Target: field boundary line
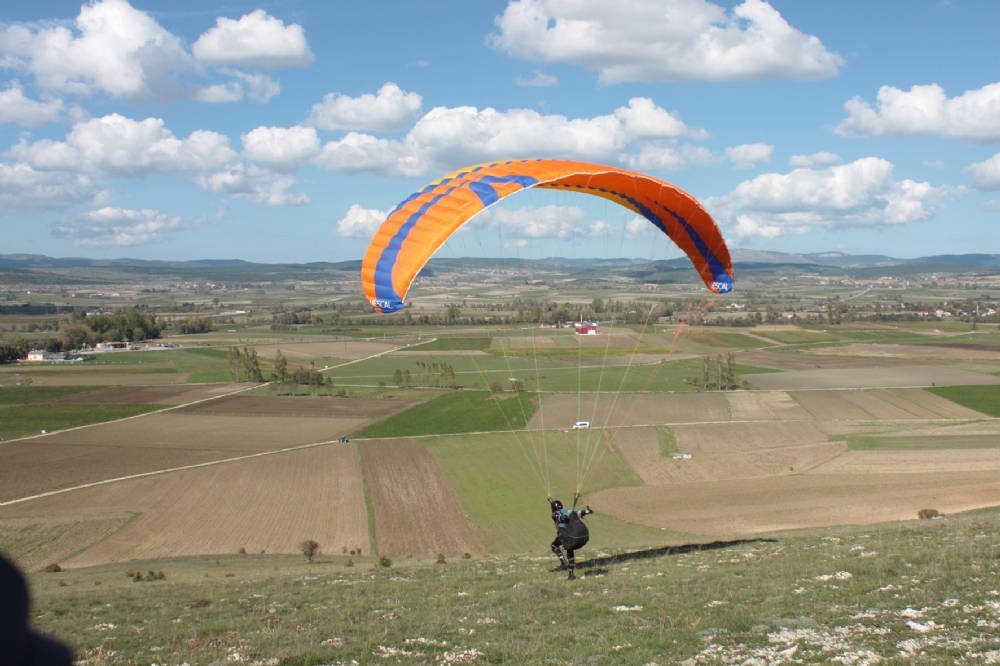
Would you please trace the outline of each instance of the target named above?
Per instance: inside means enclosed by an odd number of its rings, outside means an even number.
[[[121,422],[146,416],[157,414],[198,404],[223,397],[226,397],[271,384],[268,382],[263,384],[254,384],[245,388],[179,405],[170,406],[157,410],[136,415],[113,420],[61,429],[53,432],[22,437],[4,441],[3,444],[37,438],[47,437],[52,435],[61,434],[87,428]]]
[[[0,502],[0,508],[23,502],[102,485],[118,482],[204,467],[299,450],[337,443],[340,439],[334,439],[271,451],[262,452],[218,460],[158,470],[98,481],[62,489],[51,491],[17,499]]]

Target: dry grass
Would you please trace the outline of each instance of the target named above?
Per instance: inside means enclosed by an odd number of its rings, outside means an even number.
[[[438,464],[417,438],[375,441],[366,441],[360,444],[375,524],[375,537],[379,554],[394,557],[429,557],[437,554],[460,555],[467,552],[482,556],[486,552],[465,515],[457,495]]]
[[[529,423],[529,428],[568,428],[577,421],[589,421],[593,427],[608,427],[712,421],[730,421],[728,405],[723,394],[642,394],[624,393],[619,396],[615,394],[590,394],[581,395],[567,394],[556,394],[545,397],[540,408]]]
[[[680,451],[696,454],[731,454],[737,452],[770,450],[812,443],[826,442],[829,438],[811,422],[803,421],[784,422],[716,423],[682,425],[677,425],[672,427]]]
[[[785,392],[738,391],[725,394],[730,406],[732,420],[806,420],[814,418],[797,403]]]
[[[367,517],[362,480],[354,444],[333,443],[312,448],[109,484],[25,502],[0,509],[0,518],[31,516],[98,516],[112,512],[141,512],[140,516],[119,532],[62,565],[81,567],[131,560],[209,554],[232,554],[244,547],[248,553],[298,553],[298,544],[305,539],[315,539],[324,551],[339,553],[343,547],[360,548],[368,555]]]
[[[125,513],[113,513],[105,515],[71,515],[40,517],[34,516],[14,518],[0,518],[0,550],[15,561],[26,571],[39,570],[52,563],[61,563],[73,555],[106,538],[132,518],[135,514]]]

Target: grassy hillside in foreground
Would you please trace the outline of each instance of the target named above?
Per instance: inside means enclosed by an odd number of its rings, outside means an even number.
[[[598,560],[574,583],[551,571],[552,557],[516,557],[453,561],[445,565],[405,561],[384,569],[365,559],[345,568],[346,557],[322,557],[308,565],[303,557],[255,555],[188,558],[32,575],[34,627],[69,642],[86,663],[209,664],[238,661],[293,666],[358,663],[663,664],[692,660],[696,663],[797,663],[887,664],[992,663],[1000,652],[996,623],[999,522],[996,510],[938,520],[782,535],[777,539],[640,553],[616,550],[617,559]],[[128,571],[163,571],[166,580],[134,582]]]
[[[958,386],[925,388],[925,390],[969,408],[991,416],[1000,417],[1000,385],[989,385],[985,386]]]
[[[555,536],[549,516],[548,493],[570,506],[577,481],[577,436],[582,437],[581,450],[585,448],[587,434],[594,435],[589,449],[595,457],[604,441],[597,429],[592,431],[509,433],[429,438],[422,441],[444,471],[485,548],[492,553],[514,553],[544,550]],[[632,524],[596,514],[586,519],[591,528],[592,539],[588,549],[612,548],[617,546],[659,544],[673,534],[654,528]],[[620,452],[609,450],[595,474],[588,490],[593,493],[606,488],[639,486],[643,483]],[[579,506],[583,508],[587,499],[583,497]]]
[[[445,394],[390,417],[354,433],[357,438],[371,437],[375,438],[398,437],[490,431],[506,431],[525,427],[537,408],[532,394],[524,393],[494,395],[487,391],[459,391]]]

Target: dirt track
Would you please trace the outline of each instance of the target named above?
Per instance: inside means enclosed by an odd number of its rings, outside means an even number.
[[[335,443],[314,448],[122,482],[70,492],[1,508],[0,519],[40,515],[57,516],[88,516],[119,512],[142,512],[129,526],[64,564],[75,568],[130,560],[208,554],[236,553],[242,547],[250,553],[297,553],[300,541],[314,538],[325,552],[340,554],[342,547],[361,548],[368,555],[367,516],[355,445]]]
[[[396,439],[381,441],[368,440],[360,444],[375,524],[375,537],[379,553],[395,557],[432,557],[440,553],[457,557],[466,552],[476,555],[487,554],[464,512],[456,494],[440,467],[418,439]]]

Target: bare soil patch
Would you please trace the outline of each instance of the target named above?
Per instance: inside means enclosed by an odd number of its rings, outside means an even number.
[[[728,454],[745,451],[771,450],[811,443],[827,442],[828,436],[816,427],[812,422],[804,421],[787,422],[711,423],[671,426],[679,450],[697,455],[710,454]]]
[[[897,407],[916,417],[926,419],[936,419],[941,418],[942,414],[932,411],[921,406],[915,402],[902,397],[891,390],[882,389],[868,391],[873,395],[884,401]],[[921,389],[900,389],[904,391],[926,393]]]
[[[30,376],[31,386],[148,386],[186,384],[192,373],[127,374],[101,373],[34,374]]]
[[[616,427],[620,425],[649,425],[709,421],[730,421],[728,404],[722,394],[648,394],[624,393],[620,395],[587,393],[582,395],[570,394],[557,394],[544,397],[541,406],[529,423],[528,428],[569,428],[577,421],[589,421],[592,427]]]
[[[335,358],[351,360],[359,359],[395,349],[403,345],[389,342],[361,341],[346,340],[337,342],[291,343],[287,344],[283,343],[256,347],[258,354],[268,359],[274,358],[279,349],[289,362],[298,363],[307,363],[327,358]]]
[[[437,554],[460,555],[466,552],[480,555],[487,554],[466,516],[455,492],[441,468],[417,438],[367,441],[360,445],[375,525],[375,537],[379,553],[395,557],[429,557]]]
[[[842,456],[820,465],[809,472],[813,474],[870,474],[875,475],[900,473],[935,472],[957,472],[1000,471],[1000,449],[973,449],[922,450],[906,451],[848,451]]]
[[[808,420],[814,418],[806,411],[785,392],[736,391],[724,394],[729,404],[733,420]]]
[[[369,553],[364,492],[354,444],[334,443],[313,448],[115,483],[34,500],[0,509],[0,518],[31,516],[101,515],[110,512],[141,512],[140,516],[121,531],[68,562],[73,568],[139,559],[233,553],[244,547],[248,553],[298,553],[298,543],[309,538],[318,541],[324,552],[340,554],[345,547]]]
[[[1000,348],[987,345],[916,345],[876,344],[853,344],[842,347],[816,350],[817,355],[833,354],[847,356],[856,356],[909,359],[969,360],[985,359],[990,360],[1000,360]]]
[[[877,419],[886,420],[906,420],[918,418],[913,413],[909,412],[869,391],[857,390],[840,391],[841,396],[849,402],[859,407]]]
[[[846,398],[847,391],[797,391],[790,394],[799,404],[817,419],[822,420],[872,420],[874,416]]]
[[[784,476],[803,472],[840,455],[847,449],[844,442],[827,442],[760,451],[729,452],[720,454],[697,454],[688,459],[674,459],[661,456],[659,452],[658,436],[654,429],[632,428],[621,431],[615,439],[615,444],[647,485],[659,485],[760,477]]]
[[[824,369],[778,373],[744,375],[746,379],[759,388],[770,390],[823,389],[919,387],[935,385],[942,386],[967,385],[1000,385],[1000,377],[936,365],[899,365],[890,368],[874,369]]]
[[[286,416],[316,418],[320,417],[376,420],[399,412],[419,404],[419,400],[374,399],[356,398],[267,396],[235,395],[224,397],[180,408],[173,411],[184,414],[245,416]]]
[[[595,510],[621,519],[670,530],[715,536],[752,534],[791,529],[846,525],[863,525],[916,518],[917,510],[931,506],[947,514],[1000,504],[1000,474],[988,472],[928,472],[922,473],[834,475],[814,474],[748,479],[737,482],[719,481],[612,489],[591,495],[588,499]]]

